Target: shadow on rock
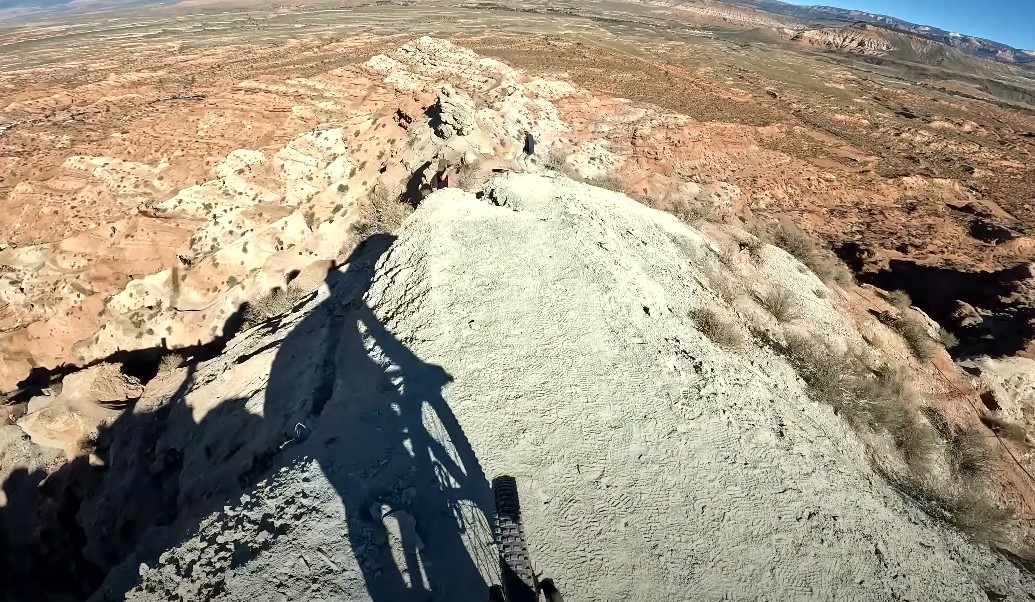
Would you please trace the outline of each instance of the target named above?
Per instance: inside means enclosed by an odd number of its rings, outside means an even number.
[[[1013,355],[1026,350],[1035,338],[1035,302],[1031,290],[1033,279],[1032,269],[1025,263],[993,272],[970,272],[944,267],[923,265],[907,260],[891,260],[886,268],[879,271],[858,273],[859,281],[888,290],[904,290],[911,298],[914,304],[925,312],[940,325],[959,337],[960,345],[951,351],[955,357],[967,357],[985,354],[993,356]]]
[[[4,600],[82,600],[120,600],[140,585],[155,599],[182,599],[187,591],[215,599],[224,593],[231,570],[249,563],[292,529],[278,526],[261,546],[235,548],[223,559],[216,543],[204,551],[214,569],[204,576],[191,568],[168,583],[142,583],[138,565],[162,566],[174,548],[200,532],[210,517],[238,504],[262,479],[302,459],[316,460],[344,508],[344,533],[372,601],[487,599],[486,566],[495,563],[489,519],[493,502],[491,490],[475,455],[441,392],[451,378],[441,367],[423,362],[386,328],[365,301],[377,259],[388,250],[393,238],[375,235],[356,248],[345,271],[331,270],[325,280],[331,294],[289,330],[278,320],[260,326],[232,349],[201,366],[191,363],[163,393],[124,413],[100,434],[92,460],[81,456],[48,476],[41,472],[15,471],[2,486],[7,502],[0,510]],[[238,380],[237,367],[275,346],[278,352],[256,386]],[[483,546],[486,559],[468,551]],[[177,579],[191,583],[187,589],[174,586]]]

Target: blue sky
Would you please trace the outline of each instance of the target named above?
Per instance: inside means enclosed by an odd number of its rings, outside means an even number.
[[[935,26],[943,29],[990,39],[1024,49],[1035,50],[1035,0],[816,0],[810,1],[788,0],[795,4],[804,5],[827,5],[888,15],[916,23]]]

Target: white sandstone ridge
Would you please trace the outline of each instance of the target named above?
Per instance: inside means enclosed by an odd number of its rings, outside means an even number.
[[[174,450],[180,464],[161,463],[181,501],[177,520],[140,538],[144,544],[112,574],[95,600],[147,600],[196,599],[219,591],[221,599],[400,599],[483,600],[487,584],[498,580],[487,478],[505,474],[517,477],[531,559],[570,599],[655,601],[732,599],[821,600],[980,600],[988,590],[1016,601],[1035,588],[1031,577],[915,508],[872,471],[863,441],[828,407],[810,400],[790,364],[759,341],[806,329],[836,349],[863,343],[854,317],[840,309],[841,298],[784,251],[766,245],[753,258],[713,242],[700,231],[625,196],[558,176],[510,173],[491,181],[480,198],[458,189],[439,190],[423,202],[385,253],[376,256],[374,240],[308,304],[275,323],[239,334],[224,355],[188,371],[182,367],[140,402],[151,411],[192,419],[165,428],[151,453],[123,453],[108,470],[109,500],[133,490],[133,473],[157,462],[146,454]],[[720,296],[723,281],[764,293],[780,286],[792,291],[801,314],[792,327],[779,323],[746,294],[727,304]],[[745,337],[739,348],[719,347],[687,315],[702,307],[717,308]],[[258,458],[272,458],[267,479],[242,491],[233,487]],[[88,538],[105,539],[105,506],[82,514]],[[196,517],[205,498],[214,514]]]
[[[369,212],[369,198],[378,192],[391,197],[409,189],[413,181],[429,182],[446,165],[456,166],[461,160],[481,174],[512,167],[521,154],[523,129],[536,133],[540,158],[549,158],[585,178],[622,178],[642,196],[675,208],[699,202],[728,207],[741,192],[726,183],[697,184],[679,176],[691,167],[667,158],[662,168],[625,155],[625,145],[613,145],[607,137],[617,124],[635,128],[640,139],[657,139],[682,149],[708,144],[703,137],[672,137],[691,120],[619,99],[601,99],[566,82],[537,77],[443,40],[423,37],[362,63],[290,82],[327,100],[320,107],[294,106],[299,115],[333,115],[333,122],[299,134],[279,148],[237,149],[214,159],[204,182],[178,191],[169,190],[162,173],[173,168],[165,158],[152,166],[102,157],[72,157],[54,182],[30,185],[59,190],[65,177],[84,182],[81,194],[69,197],[69,204],[86,207],[106,205],[96,195],[109,190],[121,211],[109,211],[71,238],[49,244],[0,250],[0,287],[10,290],[6,312],[0,312],[0,390],[10,390],[35,367],[51,368],[67,363],[86,365],[121,351],[167,346],[174,349],[208,342],[220,336],[227,320],[241,304],[284,285],[288,275],[313,263],[335,259],[350,248],[350,232]],[[253,80],[239,86],[260,91],[280,84]],[[696,161],[711,152],[699,148],[691,153]]]

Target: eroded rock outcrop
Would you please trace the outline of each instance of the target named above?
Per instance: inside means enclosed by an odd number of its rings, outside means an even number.
[[[450,86],[445,86],[439,94],[436,103],[432,123],[436,133],[439,137],[447,139],[458,135],[463,136],[472,133],[476,125],[474,117],[474,107],[472,101],[456,91]]]
[[[879,55],[895,50],[894,44],[880,33],[879,29],[863,25],[854,26],[835,28],[807,29],[795,32],[789,36],[792,41],[839,51],[870,55]]]

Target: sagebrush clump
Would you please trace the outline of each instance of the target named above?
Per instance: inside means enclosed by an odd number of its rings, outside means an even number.
[[[560,147],[554,146],[549,149],[545,155],[543,165],[546,169],[554,171],[562,174],[573,180],[578,181],[582,180],[578,172],[567,162],[568,153]]]
[[[890,324],[902,337],[915,357],[921,361],[929,361],[934,355],[934,340],[929,336],[925,326],[913,313],[907,313],[894,320]]]
[[[690,311],[690,315],[702,333],[719,346],[728,349],[734,349],[743,345],[745,338],[737,323],[724,317],[717,311],[711,308],[703,308]]]
[[[166,373],[181,367],[183,363],[183,357],[177,353],[173,352],[169,352],[162,357],[158,365],[158,373]]]
[[[263,323],[292,309],[305,295],[302,291],[289,286],[286,290],[278,288],[271,291],[253,301],[246,303],[243,312],[242,328],[246,329]]]
[[[756,299],[762,307],[774,317],[778,322],[783,323],[798,319],[798,304],[791,291],[783,287],[778,286],[766,293],[759,293],[755,295]]]
[[[920,361],[928,361],[933,358],[935,351],[935,343],[929,334],[926,326],[920,317],[912,307],[912,301],[907,293],[898,289],[888,294],[889,303],[899,312],[897,316],[888,315],[885,319],[886,323],[903,338],[913,355]]]
[[[413,206],[406,202],[401,194],[392,194],[381,188],[377,188],[368,195],[365,204],[361,206],[361,212],[353,229],[362,238],[381,233],[394,233],[414,210]]]
[[[836,352],[822,343],[803,336],[789,336],[784,344],[773,344],[786,357],[807,385],[810,398],[830,406],[858,431],[887,435],[906,468],[905,472],[889,469],[880,457],[879,448],[873,449],[875,466],[890,482],[915,500],[925,511],[952,524],[979,542],[997,541],[1006,534],[1012,522],[1012,513],[994,501],[985,485],[994,465],[994,457],[981,432],[973,427],[950,424],[944,413],[931,406],[923,406],[905,371],[884,366],[871,369],[857,355],[850,352]],[[934,482],[930,477],[937,463],[947,467],[952,480],[947,483]]]
[[[597,187],[607,189],[619,193],[626,194],[628,190],[621,178],[613,174],[605,174],[589,180],[589,184]]]
[[[826,251],[821,251],[810,237],[801,230],[796,228],[782,227],[776,231],[773,243],[783,249],[796,258],[813,272],[825,283],[836,282],[842,284],[849,284],[853,279],[851,272],[843,263]]]

